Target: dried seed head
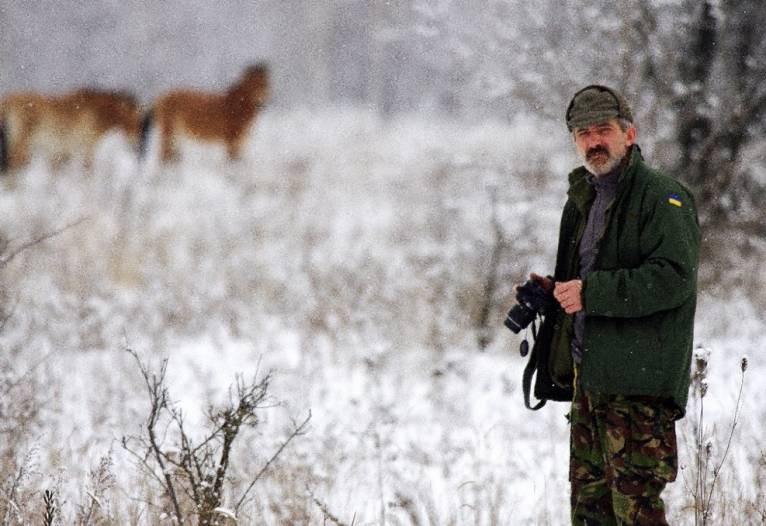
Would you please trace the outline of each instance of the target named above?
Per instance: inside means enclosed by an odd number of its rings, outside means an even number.
[[[704,378],[706,374],[710,355],[710,351],[702,347],[698,347],[694,352],[695,366],[695,374]]]
[[[744,372],[746,371],[748,364],[748,360],[746,356],[741,358],[741,371]]]

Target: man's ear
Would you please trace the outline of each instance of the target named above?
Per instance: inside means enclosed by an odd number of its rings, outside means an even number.
[[[626,132],[626,146],[630,146],[634,144],[636,140],[637,132],[635,126],[630,126]]]

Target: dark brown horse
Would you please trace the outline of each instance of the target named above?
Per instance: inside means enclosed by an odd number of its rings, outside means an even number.
[[[29,92],[7,95],[0,103],[0,118],[2,122],[2,169],[15,170],[27,165],[33,155],[39,155],[55,165],[80,155],[87,164],[92,161],[97,142],[110,130],[122,131],[132,145],[137,146],[140,138],[142,115],[136,99],[130,94],[85,88],[62,96],[52,97]]]
[[[224,93],[209,93],[187,90],[180,90],[168,92],[156,101],[151,117],[155,122],[160,134],[161,159],[164,163],[178,158],[178,142],[181,137],[188,137],[198,141],[224,143],[229,159],[238,159],[241,154],[242,145],[250,127],[261,109],[269,99],[270,92],[268,67],[262,63],[246,68],[241,78]]]

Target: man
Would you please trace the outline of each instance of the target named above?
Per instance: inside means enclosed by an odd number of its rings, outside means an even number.
[[[661,493],[667,483],[675,480],[678,465],[674,422],[684,415],[689,385],[700,232],[692,195],[682,185],[645,164],[638,146],[632,112],[624,98],[613,89],[593,84],[575,93],[566,113],[566,122],[584,166],[569,174],[570,187],[562,218],[554,279],[532,274],[531,278],[553,293],[560,307],[549,323],[554,323],[548,367],[553,381],[562,388],[572,388],[570,477],[572,523],[579,525],[667,525]]]

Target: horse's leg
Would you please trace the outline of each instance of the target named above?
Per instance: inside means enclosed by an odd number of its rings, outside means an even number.
[[[103,133],[96,133],[90,140],[89,142],[86,142],[83,154],[83,168],[85,172],[92,173],[94,165],[95,157],[96,146],[103,136]]]
[[[230,160],[233,161],[237,161],[241,159],[242,138],[241,134],[233,137],[226,137],[227,152]]]
[[[17,170],[28,164],[30,160],[30,141],[32,140],[33,130],[29,123],[24,122],[14,134],[9,133],[7,143],[7,165],[9,170]]]
[[[172,162],[176,157],[174,141],[174,121],[166,114],[158,116],[158,124],[161,134],[161,158],[164,163]]]

